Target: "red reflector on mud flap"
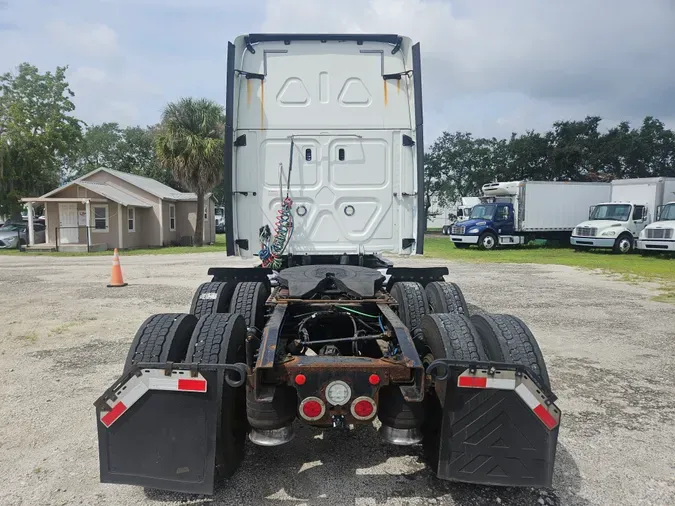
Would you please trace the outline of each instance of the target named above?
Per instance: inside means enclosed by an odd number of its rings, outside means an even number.
[[[101,421],[106,427],[110,427],[127,409],[127,407],[121,400],[112,407],[110,411],[105,414],[101,419]]]
[[[487,378],[483,377],[469,376],[460,376],[458,380],[458,386],[468,388],[487,388]]]
[[[551,430],[556,427],[557,423],[558,423],[542,404],[540,404],[533,409],[534,412],[541,421]]]
[[[177,389],[180,391],[206,392],[207,388],[207,384],[205,380],[201,379],[178,379],[178,384]]]

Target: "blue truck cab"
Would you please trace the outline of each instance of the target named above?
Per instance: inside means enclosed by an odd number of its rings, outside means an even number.
[[[515,231],[514,212],[514,207],[512,203],[492,202],[484,202],[473,207],[469,219],[455,223],[452,228],[450,240],[459,248],[477,245],[480,249],[493,250],[500,242],[500,237],[507,238],[507,244],[518,244],[512,240]],[[502,239],[502,243],[506,242]]]

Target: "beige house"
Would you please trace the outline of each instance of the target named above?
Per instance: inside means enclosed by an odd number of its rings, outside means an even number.
[[[29,223],[29,249],[57,249],[61,251],[97,251],[115,248],[125,249],[185,244],[192,244],[196,225],[197,194],[180,192],[153,179],[108,169],[102,167],[40,197],[21,199],[27,204]],[[45,209],[46,244],[33,244],[33,203],[43,204]],[[208,194],[204,211],[204,243],[215,243],[214,199]]]

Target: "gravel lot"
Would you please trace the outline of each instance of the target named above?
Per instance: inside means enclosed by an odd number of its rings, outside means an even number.
[[[111,258],[0,256],[0,369],[4,375],[0,391],[0,505],[156,505],[177,503],[238,505],[320,505],[535,504],[613,505],[618,504],[675,504],[675,307],[649,300],[654,287],[624,283],[598,274],[560,266],[449,263],[452,280],[460,283],[468,301],[489,311],[511,313],[526,320],[539,340],[563,414],[553,491],[542,491],[468,486],[438,482],[420,461],[420,448],[397,448],[379,442],[371,426],[345,435],[300,428],[294,442],[272,450],[249,445],[245,464],[231,481],[219,488],[214,500],[145,491],[138,487],[100,485],[93,401],[118,377],[130,342],[138,326],[150,313],[186,311],[194,289],[207,278],[207,267],[245,264],[240,260],[228,260],[221,254],[122,257],[126,288],[107,289]],[[397,264],[443,263],[420,259]]]

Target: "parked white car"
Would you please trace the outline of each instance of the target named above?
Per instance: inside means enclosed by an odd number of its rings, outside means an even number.
[[[26,223],[5,223],[0,229],[0,249],[8,249],[17,248],[21,245],[26,245],[28,242],[28,231]],[[45,242],[45,226],[40,223],[34,223],[33,227],[34,233],[34,240],[36,244]]]

